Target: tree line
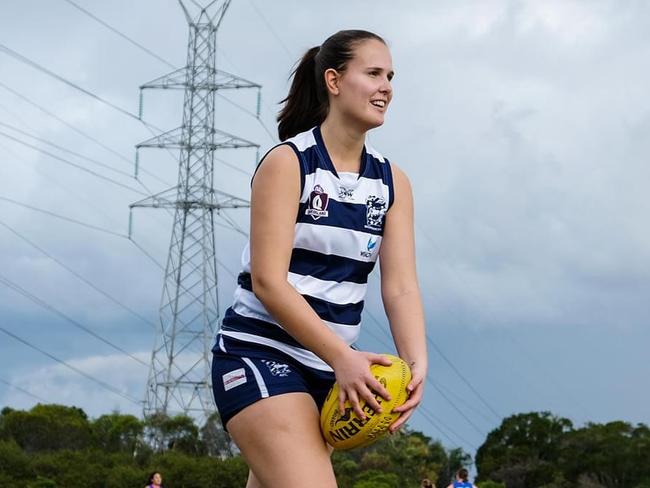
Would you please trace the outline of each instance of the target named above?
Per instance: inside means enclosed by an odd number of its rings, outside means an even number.
[[[150,472],[161,471],[166,488],[245,487],[248,469],[215,414],[199,427],[191,417],[154,415],[143,420],[131,415],[115,412],[91,419],[78,407],[39,404],[27,411],[4,408],[0,413],[0,487],[25,488],[142,488]],[[503,420],[500,426],[489,434],[477,452],[475,460],[480,488],[567,488],[572,487],[595,488],[650,488],[650,429],[642,424],[634,426],[624,422],[592,423],[576,429],[569,420],[542,412],[514,415]],[[396,488],[419,487],[422,478],[428,478],[438,487],[447,487],[456,470],[471,463],[471,456],[460,449],[445,449],[440,442],[419,432],[406,429],[363,449],[333,453],[333,463],[340,488]]]

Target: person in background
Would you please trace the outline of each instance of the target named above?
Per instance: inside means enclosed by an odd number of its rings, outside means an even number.
[[[474,484],[468,481],[469,474],[467,469],[462,468],[457,471],[456,476],[456,480],[446,488],[478,488]]]
[[[149,475],[149,476],[147,484],[144,488],[163,488],[162,481],[162,477],[160,473],[158,472],[154,472]]]

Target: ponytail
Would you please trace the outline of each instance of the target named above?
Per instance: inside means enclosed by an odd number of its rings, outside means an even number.
[[[287,97],[280,102],[285,104],[277,117],[279,140],[283,141],[322,123],[325,119],[329,110],[329,101],[324,79],[324,72],[329,69],[335,69],[340,72],[344,71],[349,60],[352,59],[355,46],[363,40],[374,39],[386,44],[381,37],[371,32],[360,30],[342,30],[331,36],[319,47],[313,47],[307,51],[292,74],[293,80]]]
[[[307,51],[292,74],[293,80],[287,97],[282,101],[285,105],[278,116],[278,131],[280,140],[283,141],[299,133],[309,129],[323,122],[328,112],[327,96],[324,92],[324,81],[321,88],[317,82],[316,71],[316,57],[321,47],[317,46]]]

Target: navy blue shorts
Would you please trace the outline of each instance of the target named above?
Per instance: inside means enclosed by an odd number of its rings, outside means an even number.
[[[219,336],[222,340],[218,340],[213,350],[212,373],[212,383],[215,400],[224,428],[230,419],[246,407],[263,398],[293,392],[305,392],[312,396],[319,410],[335,380],[334,373],[314,369],[304,365],[277,349],[253,343],[240,341],[229,337]],[[221,341],[222,347],[218,346]]]

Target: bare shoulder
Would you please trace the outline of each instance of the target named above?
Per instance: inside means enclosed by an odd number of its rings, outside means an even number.
[[[264,205],[268,205],[268,198],[272,197],[275,200],[289,201],[298,200],[301,189],[301,185],[300,166],[297,155],[291,146],[284,144],[275,147],[266,155],[257,170],[253,178],[252,189],[252,200],[256,201],[256,195],[260,197],[265,202]]]
[[[400,206],[404,203],[412,202],[412,193],[410,180],[404,171],[397,165],[391,162],[391,167],[394,189],[394,202]]]
[[[299,165],[298,158],[293,148],[286,144],[282,144],[275,147],[266,154],[256,173],[255,180],[260,176],[267,178],[270,176],[281,177],[285,177],[299,174],[300,170]]]

